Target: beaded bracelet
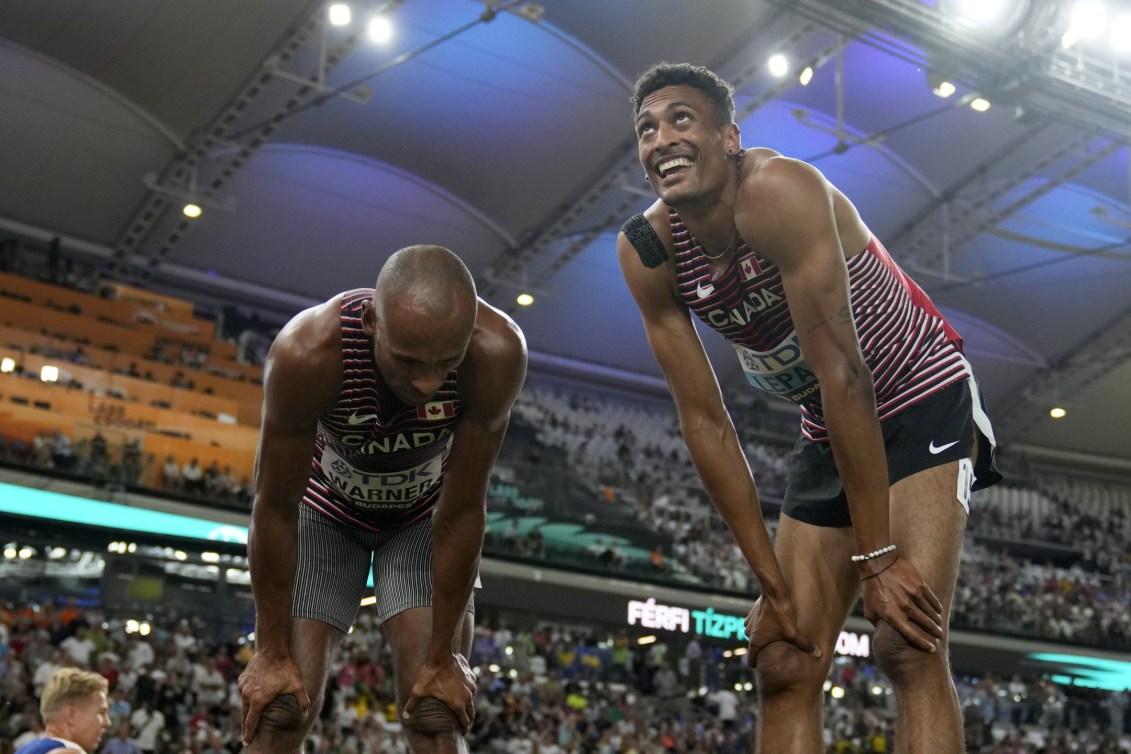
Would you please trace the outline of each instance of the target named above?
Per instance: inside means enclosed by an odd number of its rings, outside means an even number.
[[[855,563],[860,563],[868,561],[897,550],[895,544],[891,544],[878,549],[870,553],[851,555],[851,561]]]

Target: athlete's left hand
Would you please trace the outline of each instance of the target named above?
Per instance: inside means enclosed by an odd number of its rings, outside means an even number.
[[[865,617],[875,626],[882,619],[898,631],[911,646],[926,652],[936,652],[943,633],[942,604],[911,562],[896,556],[895,560],[881,568],[879,564],[868,564],[872,571],[863,574],[863,601]]]
[[[453,653],[439,663],[427,662],[420,668],[412,688],[410,695],[403,708],[403,716],[406,721],[410,720],[419,703],[427,697],[431,697],[444,703],[454,714],[458,721],[462,734],[467,735],[475,715],[473,697],[476,690],[476,679],[465,657],[461,654]],[[432,727],[425,723],[422,727]]]

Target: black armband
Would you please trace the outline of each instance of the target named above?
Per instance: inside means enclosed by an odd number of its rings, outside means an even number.
[[[632,217],[623,224],[621,230],[637,252],[643,264],[649,268],[655,268],[664,262],[668,257],[667,251],[655,230],[642,213]]]

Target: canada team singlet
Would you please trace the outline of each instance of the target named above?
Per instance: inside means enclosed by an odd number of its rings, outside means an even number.
[[[425,405],[406,405],[395,396],[374,365],[371,338],[364,333],[361,323],[361,302],[372,298],[373,289],[359,289],[342,294],[341,312],[343,375],[341,393],[335,407],[318,421],[311,472],[303,502],[323,514],[346,525],[371,532],[399,530],[429,515],[437,500],[455,426],[462,407],[457,395],[456,372],[450,373],[438,392]]]
[[[755,252],[742,240],[730,265],[715,279],[709,261],[674,209],[669,208],[679,296],[703,322],[724,336],[735,349],[748,381],[757,389],[800,403],[802,432],[812,442],[828,441],[817,380],[804,358],[785,298],[780,272],[773,262]],[[885,419],[930,395],[972,374],[962,352],[962,341],[920,287],[905,275],[874,235],[864,251],[846,260],[850,284],[852,310],[862,352],[872,373],[879,419]]]

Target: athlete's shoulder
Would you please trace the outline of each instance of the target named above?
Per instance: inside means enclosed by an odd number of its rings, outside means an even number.
[[[329,300],[299,312],[280,330],[272,347],[273,352],[277,347],[291,350],[301,350],[305,351],[316,350],[340,341],[342,304],[345,294],[339,294]]]
[[[761,147],[756,147],[743,150],[740,172],[740,186],[744,189],[758,188],[768,190],[775,188],[775,184],[783,182],[816,177],[823,181],[824,177],[816,167],[802,160],[784,155],[772,149]]]
[[[618,247],[626,253],[629,248],[633,249],[645,267],[652,268],[658,267],[671,258],[674,250],[670,212],[668,206],[658,199],[645,211],[630,218],[621,226],[621,233],[618,239]]]
[[[321,406],[337,398],[343,368],[341,355],[342,335],[341,316],[342,294],[327,301],[298,313],[280,331],[269,350],[265,367],[265,388],[269,394],[282,390],[284,395],[292,397],[297,392]]]
[[[520,356],[525,359],[526,349],[526,340],[521,328],[508,314],[479,297],[476,319],[476,323],[472,338],[472,347],[486,352],[494,356]]]
[[[68,747],[60,740],[48,738],[40,738],[26,744],[17,750],[15,754],[66,754],[75,750]]]

